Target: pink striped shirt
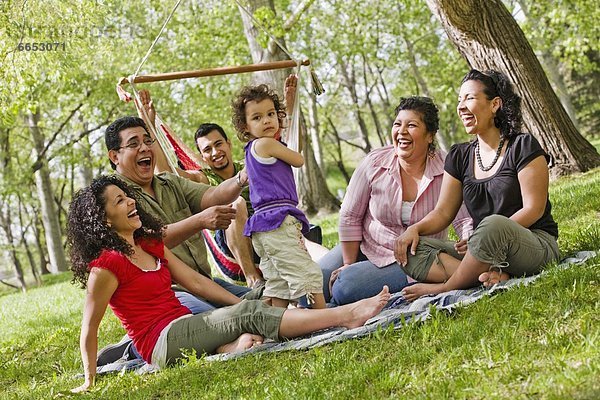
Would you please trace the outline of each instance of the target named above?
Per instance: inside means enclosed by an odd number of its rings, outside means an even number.
[[[435,208],[440,193],[444,169],[444,161],[446,154],[441,151],[436,151],[436,157],[427,160],[426,166],[410,217],[409,225],[403,225],[401,216],[402,188],[399,162],[393,146],[389,145],[369,153],[357,168],[352,176],[341,208],[339,222],[339,241],[361,241],[360,250],[372,263],[381,268],[395,262],[393,251],[395,239],[406,230],[408,226],[419,221]],[[463,203],[463,205],[453,223],[454,229],[461,238],[468,238],[472,230],[472,221]],[[446,229],[429,237],[446,239],[448,230]]]

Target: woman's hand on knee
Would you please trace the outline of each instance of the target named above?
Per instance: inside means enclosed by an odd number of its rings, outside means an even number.
[[[345,269],[351,265],[349,264],[344,264],[343,266],[333,271],[330,277],[329,282],[329,291],[331,295],[332,291],[332,290],[334,283],[337,279],[340,273]]]
[[[454,244],[454,247],[458,254],[462,255],[466,254],[467,250],[467,239],[463,239],[458,241]]]
[[[406,231],[395,240],[394,245],[394,255],[399,264],[406,267],[408,257],[407,253],[407,249],[411,248],[410,249],[411,256],[416,254],[417,246],[419,242],[419,234],[416,228],[410,226]]]

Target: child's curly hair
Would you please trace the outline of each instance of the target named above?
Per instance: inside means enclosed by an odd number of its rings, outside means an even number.
[[[105,208],[106,200],[104,195],[107,187],[111,185],[115,185],[124,191],[127,196],[137,200],[137,196],[132,188],[116,176],[101,176],[93,180],[89,186],[78,191],[74,196],[70,204],[67,220],[67,242],[70,249],[71,269],[74,275],[71,283],[80,283],[83,289],[86,286],[89,274],[89,263],[98,257],[104,249],[115,250],[126,255],[134,254],[132,247],[107,224]],[[134,239],[145,238],[161,239],[163,234],[163,224],[138,206],[137,211],[143,226],[134,232]]]
[[[246,104],[250,101],[254,101],[259,102],[266,99],[272,100],[278,116],[280,129],[284,125],[284,120],[287,116],[284,105],[275,91],[265,84],[261,84],[256,86],[247,86],[243,87],[233,100],[231,104],[232,110],[232,121],[238,137],[240,141],[247,142],[252,139],[252,135],[247,130],[247,125],[245,111]]]

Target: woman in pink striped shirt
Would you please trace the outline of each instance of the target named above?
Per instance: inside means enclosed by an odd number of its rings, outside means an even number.
[[[439,127],[438,109],[430,98],[416,96],[402,99],[395,111],[397,115],[391,130],[392,144],[370,152],[357,168],[351,179],[340,211],[339,230],[340,243],[319,261],[324,277],[324,292],[327,302],[339,305],[346,304],[374,295],[380,291],[383,284],[388,285],[391,292],[399,292],[409,283],[407,276],[400,267],[394,256],[394,242],[409,226],[419,221],[435,207],[441,188],[444,165],[445,153],[435,149],[435,135]],[[455,230],[462,240],[456,243],[456,249],[463,254],[466,249],[466,240],[472,229],[472,222],[463,206],[454,222]],[[447,229],[432,236],[434,238],[447,239]]]

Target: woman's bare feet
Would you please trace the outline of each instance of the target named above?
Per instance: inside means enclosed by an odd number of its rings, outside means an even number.
[[[510,279],[510,275],[508,273],[493,269],[483,273],[479,276],[478,280],[483,283],[483,287],[490,287],[500,282],[505,281]]]
[[[401,293],[408,302],[412,302],[424,295],[438,294],[444,291],[444,287],[443,283],[418,283],[404,288]]]
[[[238,337],[235,341],[222,345],[217,348],[216,353],[235,353],[244,351],[249,349],[255,346],[263,343],[264,338],[260,335],[256,335],[245,333]]]
[[[345,321],[340,325],[350,329],[364,325],[367,320],[380,312],[386,305],[390,298],[389,287],[387,285],[383,287],[381,292],[374,296],[354,303],[339,307],[339,310],[345,312],[347,316]]]

